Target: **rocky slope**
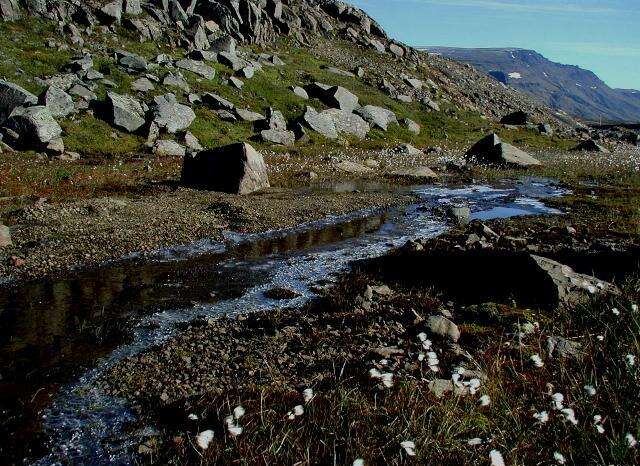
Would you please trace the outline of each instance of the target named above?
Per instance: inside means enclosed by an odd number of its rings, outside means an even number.
[[[535,51],[519,49],[468,49],[444,47],[427,47],[428,51],[472,65],[503,83],[528,94],[549,106],[589,121],[636,122],[640,120],[640,92],[633,90],[612,89],[592,72],[579,67],[552,62]]]

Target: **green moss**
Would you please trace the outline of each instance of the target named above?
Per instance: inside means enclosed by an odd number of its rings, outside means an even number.
[[[117,131],[107,123],[92,116],[86,116],[76,121],[63,121],[61,125],[63,129],[63,137],[65,145],[68,150],[80,152],[81,154],[91,156],[111,156],[122,155],[139,152],[144,141],[140,136],[133,135]],[[112,133],[118,134],[118,138],[112,138]]]

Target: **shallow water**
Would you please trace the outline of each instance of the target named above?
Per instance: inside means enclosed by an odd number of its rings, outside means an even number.
[[[44,400],[45,409],[43,419],[31,419],[24,414],[2,434],[13,434],[13,440],[0,441],[0,457],[16,444],[15,432],[21,429],[27,443],[33,442],[41,420],[43,453],[48,452],[37,464],[72,462],[76,464],[130,464],[129,448],[139,442],[140,438],[123,432],[124,425],[133,418],[124,402],[106,397],[93,382],[111,364],[169,338],[178,331],[176,324],[202,316],[230,315],[287,306],[300,306],[315,296],[316,287],[326,285],[348,269],[351,261],[381,255],[411,239],[435,236],[447,230],[447,222],[432,215],[432,207],[463,202],[471,206],[472,218],[485,219],[518,215],[560,213],[545,206],[540,200],[564,193],[548,181],[529,179],[524,181],[459,187],[429,186],[410,188],[417,196],[417,203],[405,209],[386,212],[364,211],[345,216],[329,218],[285,230],[256,234],[227,234],[223,245],[204,240],[191,245],[157,252],[151,261],[134,259],[97,270],[79,271],[64,279],[34,281],[19,287],[0,290],[0,406],[7,411],[23,396],[44,387],[55,397],[52,402]],[[299,296],[286,302],[267,299],[263,293],[275,287],[284,287],[298,292]],[[370,186],[342,185],[334,189],[390,189],[383,185]],[[58,384],[82,373],[77,380],[58,389]]]

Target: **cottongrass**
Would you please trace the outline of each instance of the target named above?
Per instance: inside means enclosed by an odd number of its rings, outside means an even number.
[[[562,410],[564,406],[563,404],[564,400],[564,395],[561,393],[554,393],[552,396],[553,406],[555,410]]]
[[[239,420],[245,413],[245,409],[240,405],[233,409],[233,417],[237,420]]]
[[[628,433],[625,438],[628,446],[630,448],[636,448],[636,447],[638,443],[634,436],[630,433]]]
[[[192,413],[188,415],[188,419],[194,421],[198,420],[198,416],[195,414]]]
[[[412,441],[404,441],[400,443],[400,444],[408,456],[415,456],[415,443]]]
[[[494,449],[495,450],[491,450],[490,455],[491,466],[505,466],[505,463],[502,455],[499,451]]]
[[[614,307],[611,311],[615,316],[619,316],[620,314],[620,313],[619,309],[618,309]]]
[[[240,418],[236,417],[236,413],[237,407],[234,411],[234,415],[227,416],[224,421],[226,426],[227,430],[232,437],[236,437],[242,434],[243,429],[236,421]],[[238,414],[239,414],[241,418],[244,414],[244,410],[238,410]]]
[[[575,412],[573,409],[569,408],[565,408],[560,411],[565,415],[565,420],[569,422],[574,425],[574,426],[578,424],[578,422],[575,416]]]
[[[547,411],[540,411],[542,412],[537,412],[533,414],[533,416],[537,421],[540,424],[544,424],[548,422],[549,420],[549,415]]]
[[[472,438],[474,439],[470,439],[467,441],[467,445],[472,446],[477,446],[482,444],[483,443],[481,438]]]
[[[635,366],[636,359],[635,355],[631,354],[627,354],[625,357],[626,363],[631,367]]]
[[[485,407],[490,405],[491,401],[490,397],[487,395],[482,395],[479,400],[481,406]]]
[[[553,455],[555,462],[562,465],[566,463],[566,461],[565,457],[561,453],[556,451]]]
[[[591,385],[586,385],[583,387],[585,392],[590,396],[595,396],[596,394],[596,388]]]
[[[197,435],[196,440],[197,445],[202,449],[204,450],[208,449],[209,446],[214,437],[214,432],[211,430],[205,430]]]
[[[544,364],[539,354],[535,354],[530,357],[530,359],[536,368],[540,368],[544,366]]]
[[[381,381],[385,388],[389,388],[393,387],[394,383],[393,379],[395,374],[391,373],[382,373],[373,367],[369,372],[370,378]]]
[[[352,464],[352,466],[365,466],[365,461],[361,458],[357,458],[359,459],[354,460]]]
[[[309,403],[314,398],[314,394],[313,389],[309,388],[306,389],[302,391],[303,397],[305,403]]]
[[[599,434],[603,434],[605,431],[605,429],[603,425],[603,419],[601,415],[594,415],[593,419],[594,421],[594,426],[596,430]]]

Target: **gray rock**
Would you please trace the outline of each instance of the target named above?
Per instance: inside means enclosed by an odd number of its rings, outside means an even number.
[[[422,88],[424,83],[420,80],[415,78],[405,78],[404,81],[411,87],[417,90]]]
[[[62,130],[47,107],[41,106],[33,106],[31,107],[20,107],[14,110],[10,117],[5,121],[5,126],[19,135],[18,147],[37,149],[45,147],[50,143],[60,138]]]
[[[279,111],[269,107],[263,126],[264,129],[277,130],[287,130],[287,122],[285,116]]]
[[[332,88],[332,86],[317,82],[313,82],[315,83],[308,84],[303,88],[307,93],[309,97],[316,98],[322,100],[327,91]]]
[[[237,118],[235,114],[227,110],[212,110],[212,113],[216,115],[219,118],[224,121],[231,122],[237,122]]]
[[[437,398],[443,398],[446,394],[452,393],[457,396],[464,396],[469,395],[469,390],[466,386],[458,385],[454,384],[451,379],[437,379],[429,382],[428,387],[431,393]]]
[[[122,15],[122,0],[116,0],[105,5],[100,9],[103,19],[108,23],[115,23],[120,24]]]
[[[307,92],[304,88],[297,86],[293,86],[291,90],[292,90],[295,95],[305,100],[309,100],[309,96]]]
[[[182,175],[182,183],[198,186],[218,191],[236,194],[247,194],[270,187],[267,172],[267,167],[261,154],[256,151],[252,146],[246,143],[240,143],[199,152],[194,156],[186,156],[183,162]]]
[[[74,72],[85,71],[85,72],[93,68],[94,63],[92,58],[90,54],[86,54],[81,57],[72,59],[70,63],[68,64],[67,69]]]
[[[251,111],[246,109],[242,109],[236,108],[235,111],[239,119],[243,121],[254,122],[265,120],[265,116],[259,113]]]
[[[335,167],[340,170],[354,175],[362,175],[371,173],[375,170],[365,165],[360,164],[355,162],[347,161],[341,161],[337,163],[336,162]]]
[[[178,88],[186,92],[190,92],[190,87],[185,79],[180,75],[169,73],[163,78],[162,84],[166,86],[170,86]]]
[[[542,164],[530,155],[511,145],[502,142],[496,134],[490,134],[476,143],[465,155],[467,162],[492,165],[503,165],[524,168],[532,166],[538,166]]]
[[[160,129],[164,128],[168,133],[172,134],[186,129],[192,124],[196,117],[194,111],[189,107],[178,102],[174,94],[167,94],[163,96],[158,96],[154,98],[154,121]]]
[[[294,132],[292,131],[277,129],[270,129],[266,130],[262,130],[259,134],[260,141],[267,142],[288,146],[293,146],[296,140]]]
[[[141,77],[136,80],[131,84],[131,88],[135,91],[145,93],[155,89],[154,85],[149,79],[145,77]]]
[[[104,78],[104,74],[94,69],[89,69],[86,73],[85,78],[86,80],[91,81],[100,80]]]
[[[229,84],[234,87],[238,89],[240,89],[244,86],[244,82],[240,79],[234,76],[231,76],[229,79]]]
[[[406,118],[402,120],[401,119],[401,124],[405,127],[412,133],[416,135],[419,135],[421,131],[421,126],[417,123],[410,119]]]
[[[348,112],[353,112],[359,105],[359,101],[358,97],[343,87],[339,86],[329,88],[321,97],[321,99],[328,107],[336,108]]]
[[[593,277],[575,272],[569,267],[547,258],[535,255],[531,255],[530,257],[539,270],[544,273],[545,281],[545,289],[549,289],[553,296],[552,300],[559,304],[574,303],[582,301],[594,295],[612,293],[618,293],[617,288],[611,284],[597,279]]]
[[[450,205],[447,209],[447,213],[448,217],[452,219],[459,225],[466,225],[470,223],[471,214],[471,210],[468,206],[458,205]]]
[[[216,110],[223,110],[232,111],[235,109],[235,105],[222,97],[216,94],[210,93],[204,93],[201,98],[203,104],[209,108]]]
[[[225,35],[212,41],[211,43],[210,50],[219,53],[227,53],[235,55],[236,53],[236,47],[237,43],[235,39],[229,35]]]
[[[395,152],[402,155],[407,155],[411,156],[424,155],[424,152],[410,144],[406,143],[402,144],[395,149]]]
[[[19,5],[18,0],[0,0],[0,18],[5,21],[15,21],[21,18],[21,14]]]
[[[154,143],[152,151],[153,151],[154,155],[165,157],[169,157],[173,156],[184,157],[186,153],[185,147],[172,140],[158,140]]]
[[[115,53],[118,58],[118,64],[128,69],[128,70],[140,72],[147,71],[149,68],[149,64],[145,58],[138,55],[134,53],[128,52],[125,50],[119,50]]]
[[[579,359],[582,355],[582,346],[579,342],[572,341],[562,337],[556,336],[550,336],[547,341],[547,349],[549,356],[557,355],[558,357],[565,358]]]
[[[145,123],[144,112],[140,103],[131,96],[117,94],[113,92],[108,92],[106,102],[109,115],[112,124],[118,128],[122,129],[129,132],[135,132],[141,128]]]
[[[245,79],[249,79],[253,78],[254,75],[256,70],[254,66],[250,65],[244,67],[237,72],[238,75],[245,78]]]
[[[538,130],[540,133],[551,137],[554,133],[552,126],[546,123],[542,123],[538,125]]]
[[[338,133],[332,118],[324,113],[324,115],[319,113],[313,108],[308,106],[303,117],[303,122],[311,129],[319,133],[329,139],[337,139]]]
[[[430,332],[443,338],[447,338],[454,342],[454,343],[458,341],[460,337],[460,332],[456,324],[451,321],[443,316],[435,315],[437,316],[431,316],[426,320],[426,325]]]
[[[183,140],[187,148],[194,151],[199,151],[203,149],[203,148],[199,141],[191,132],[187,131],[186,131],[183,137]]]
[[[36,96],[19,86],[8,81],[0,80],[0,124],[8,118],[12,111],[18,107],[23,106],[37,105],[38,99]]]
[[[39,102],[41,105],[46,106],[54,117],[65,117],[72,113],[75,109],[73,101],[70,95],[56,87],[50,87],[40,95]]]
[[[8,227],[0,223],[0,248],[13,246],[10,230]]]
[[[143,13],[140,3],[140,0],[125,0],[125,6],[124,10],[126,14],[133,16],[135,16],[139,15]]]
[[[329,66],[324,69],[329,72],[340,76],[349,77],[355,78],[356,77],[353,73],[344,70]]]
[[[393,123],[397,123],[396,115],[390,110],[372,105],[366,105],[355,110],[355,113],[359,115],[373,127],[377,127],[385,131],[387,130],[389,125]]]
[[[235,53],[227,52],[219,52],[217,58],[218,62],[230,68],[235,72],[240,70],[247,65],[246,61],[238,57]]]
[[[390,43],[389,46],[389,51],[394,55],[400,58],[404,57],[405,52],[403,48],[398,45],[394,43]]]
[[[71,96],[79,97],[84,100],[88,102],[92,101],[97,99],[97,95],[92,91],[85,86],[80,84],[76,84],[69,89],[68,92]]]
[[[401,94],[396,97],[397,100],[405,103],[409,103],[413,102],[413,98],[407,95],[403,95]]]
[[[440,109],[439,105],[434,101],[428,97],[424,97],[421,102],[424,105],[431,110],[438,112]]]
[[[190,59],[181,59],[176,62],[175,65],[177,67],[194,73],[205,78],[210,80],[215,77],[215,70],[204,62]]]
[[[360,139],[364,139],[370,130],[369,124],[359,116],[351,112],[337,109],[329,109],[322,112],[321,115],[326,115],[330,117],[333,122],[338,133],[354,136]]]
[[[527,112],[521,111],[517,111],[504,116],[500,121],[500,123],[505,125],[522,126],[526,125],[530,123],[530,116]]]

